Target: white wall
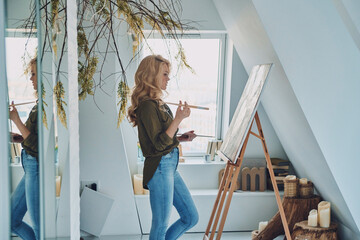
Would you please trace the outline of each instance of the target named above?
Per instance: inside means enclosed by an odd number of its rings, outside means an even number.
[[[228,0],[224,1],[214,0],[215,4],[245,68],[248,73],[253,65],[261,63],[274,62],[274,67],[271,72],[262,100],[262,104],[287,155],[294,165],[299,177],[307,177],[313,181],[317,189],[324,198],[332,202],[332,209],[335,217],[352,230],[352,239],[360,236],[348,201],[343,199],[351,196],[342,195],[344,190],[333,173],[330,162],[313,128],[312,121],[308,116],[302,101],[306,102],[313,110],[310,114],[317,119],[319,125],[326,126],[321,133],[323,138],[327,134],[327,151],[331,147],[332,158],[342,152],[335,149],[333,141],[338,141],[330,138],[342,136],[336,134],[345,124],[335,124],[339,119],[341,123],[349,120],[346,118],[328,119],[336,113],[335,109],[328,106],[325,101],[334,102],[329,95],[335,89],[331,86],[328,93],[323,80],[319,81],[324,76],[314,72],[309,72],[305,67],[309,67],[310,63],[322,64],[331,62],[331,71],[341,67],[341,80],[349,75],[344,73],[346,68],[340,59],[336,61],[337,54],[330,60],[316,56],[308,49],[302,49],[300,42],[303,41],[310,45],[318,42],[317,36],[323,41],[326,35],[329,39],[334,37],[338,42],[339,48],[347,48],[346,44],[355,45],[349,41],[343,44],[338,38],[346,38],[346,31],[338,32],[338,35],[329,37],[326,33],[331,33],[330,29],[322,30],[323,25],[319,22],[307,21],[309,13],[312,19],[317,13],[324,22],[331,21],[332,15],[325,18],[320,12],[320,5],[332,4],[328,1],[308,2],[308,6],[302,1],[297,1],[298,5],[305,4],[308,8],[284,7],[296,3],[283,1],[279,2],[255,1],[257,9],[251,0],[238,1],[234,0]],[[297,90],[293,84],[293,76],[299,85],[305,83],[315,88],[303,92],[303,99],[298,98]],[[338,57],[346,56],[354,59],[357,64],[357,50],[351,47],[354,56],[349,56],[346,52]],[[275,46],[279,47],[286,58],[279,58]],[[267,17],[265,20],[258,15],[257,8],[261,9]],[[285,72],[283,66],[289,66],[288,70],[294,73],[294,76],[287,75],[288,71]],[[268,35],[264,28],[264,21],[267,30],[272,29],[274,35]],[[355,132],[354,128],[347,132],[349,138]],[[300,32],[308,28],[314,29],[310,32]],[[353,72],[353,68],[347,70],[356,76],[357,71]],[[273,38],[278,40],[277,44],[272,45]],[[320,72],[326,69],[325,65],[321,65]],[[324,94],[325,99],[319,98],[319,93]],[[337,86],[344,89],[345,83]],[[323,119],[318,115],[323,115],[329,118]],[[286,50],[281,47],[282,43],[286,46]],[[336,76],[325,75],[331,79]],[[336,22],[334,29],[341,23]],[[315,99],[315,92],[316,88],[318,95]],[[334,67],[334,62],[340,66]],[[314,113],[316,106],[318,113]],[[336,159],[343,159],[344,155]],[[309,95],[312,99],[306,100]],[[343,141],[348,138],[341,137]],[[294,44],[290,49],[289,44]],[[354,139],[352,144],[357,144]],[[319,7],[311,7],[312,4]],[[289,26],[285,30],[283,26]],[[354,90],[356,85],[352,84]],[[327,8],[321,11],[326,12]],[[339,186],[343,189],[340,192]],[[300,24],[300,29],[296,27]],[[318,86],[322,86],[321,91]],[[317,33],[314,28],[318,29]]]
[[[349,33],[352,37],[355,43],[360,50],[360,13],[359,15],[360,7],[360,1],[354,0],[333,0],[335,6],[337,10],[340,17],[342,18],[343,22]]]
[[[360,164],[357,160],[359,147],[358,134],[360,130],[360,109],[352,104],[360,102],[360,96],[357,92],[360,88],[360,51],[342,18],[333,2],[327,1],[312,1],[298,2],[278,1],[275,5],[255,0],[254,3],[286,73],[308,122],[330,169],[351,213],[352,217],[357,225],[354,231],[360,227],[360,207],[356,199],[360,196],[360,188],[353,189],[353,182],[360,182],[358,171]],[[276,16],[272,13],[277,10]],[[307,18],[303,18],[306,13]]]

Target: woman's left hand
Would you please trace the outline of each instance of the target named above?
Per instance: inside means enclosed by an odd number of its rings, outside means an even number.
[[[195,138],[196,138],[197,135],[193,132],[195,131],[193,130],[182,134],[182,135],[178,137],[178,140],[181,142],[187,141],[191,141]]]

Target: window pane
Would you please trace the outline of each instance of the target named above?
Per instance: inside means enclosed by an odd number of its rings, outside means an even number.
[[[179,133],[183,133],[194,129],[196,134],[215,137],[216,131],[216,122],[217,104],[219,68],[220,39],[180,39],[186,56],[188,64],[194,69],[195,74],[185,67],[181,68],[179,62],[176,58],[177,52],[177,48],[174,40],[169,39],[165,41],[162,39],[148,39],[147,42],[152,51],[146,46],[144,47],[143,54],[144,57],[153,53],[161,55],[171,61],[172,69],[170,74],[171,78],[167,90],[168,94],[164,98],[166,102],[172,102],[176,103],[180,100],[189,102],[187,104],[209,107],[210,110],[191,109],[191,113],[190,117],[184,120],[179,127]],[[199,137],[190,143],[182,143],[184,154],[189,155],[199,153],[205,153],[207,148],[208,137]],[[175,115],[177,106],[169,105]]]
[[[37,99],[32,84],[30,80],[30,76],[24,74],[26,66],[30,61],[36,54],[37,38],[18,38],[6,37],[6,57],[7,69],[6,67],[8,82],[9,98],[10,104],[13,100],[15,104],[34,101]],[[23,122],[25,122],[31,110],[35,103],[31,104],[23,105],[16,107],[18,111],[20,117]],[[15,124],[11,120],[11,131],[15,132],[20,133]]]

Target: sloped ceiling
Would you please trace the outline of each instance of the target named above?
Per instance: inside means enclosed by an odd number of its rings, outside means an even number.
[[[250,0],[213,0],[223,22],[245,68],[249,74],[253,65],[272,62],[274,66],[270,74],[268,84],[262,97],[262,104],[282,144],[287,155],[292,162],[299,177],[306,177],[314,182],[316,188],[323,198],[332,203],[332,214],[342,225],[344,239],[360,239],[360,205],[356,203],[360,195],[360,188],[353,185],[359,182],[360,163],[357,156],[359,141],[355,136],[360,133],[360,108],[356,105],[360,104],[360,95],[355,92],[360,90],[360,54],[354,38],[354,28],[345,23],[344,19],[351,22],[355,15],[344,18],[344,11],[339,15],[339,1],[292,1],[280,0],[276,1]]]

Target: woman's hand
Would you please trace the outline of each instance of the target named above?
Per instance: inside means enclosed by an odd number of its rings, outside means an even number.
[[[16,133],[12,133],[11,131],[10,135],[11,133],[11,142],[16,143],[22,143],[24,139],[22,136],[22,135]]]
[[[14,122],[16,126],[19,130],[21,134],[22,140],[19,139],[20,143],[30,135],[30,132],[23,123],[20,118],[17,110],[15,106],[14,107],[14,103],[12,100],[12,104],[9,106],[13,109],[9,111],[9,118]]]
[[[197,135],[194,132],[194,130],[190,131],[189,131],[185,133],[184,133],[178,137],[178,139],[180,142],[191,141],[195,138],[196,138]]]
[[[169,137],[173,138],[182,120],[190,116],[190,109],[185,100],[185,106],[181,106],[183,102],[179,101],[179,105],[177,109],[175,117],[166,131],[166,133]]]
[[[15,106],[14,105],[13,107],[14,103],[12,100],[12,104],[9,106],[13,109],[9,111],[9,115],[10,121],[11,119],[14,123],[20,120],[20,118],[17,110]]]
[[[179,105],[176,112],[175,119],[179,119],[177,120],[181,121],[186,118],[190,116],[191,111],[189,107],[188,106],[187,102],[185,100],[185,106],[181,106],[182,105],[182,101],[179,101],[180,107]]]

